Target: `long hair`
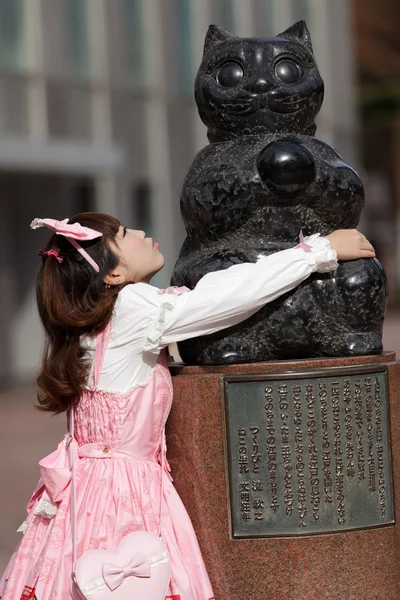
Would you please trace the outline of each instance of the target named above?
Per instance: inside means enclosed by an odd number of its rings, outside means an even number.
[[[55,249],[63,258],[61,265],[54,257],[44,255],[37,279],[37,301],[39,313],[45,332],[45,343],[40,371],[37,379],[39,410],[60,413],[68,409],[80,395],[87,382],[90,367],[82,358],[80,347],[80,339],[81,335],[94,336],[104,330],[111,318],[120,287],[116,286],[106,288],[104,281],[106,274],[118,266],[118,259],[110,244],[115,241],[120,225],[118,220],[106,214],[86,212],[78,214],[69,220],[70,225],[76,222],[103,233],[102,237],[79,243],[99,266],[99,273],[95,272],[88,262],[76,250],[64,236],[53,234],[45,250]]]

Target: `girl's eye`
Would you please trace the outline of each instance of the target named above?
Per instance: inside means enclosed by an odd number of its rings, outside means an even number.
[[[303,74],[302,68],[294,61],[289,59],[285,59],[278,62],[275,67],[275,74],[278,79],[284,83],[291,84],[297,83],[301,78]]]
[[[124,238],[127,232],[127,228],[125,226],[123,232],[123,236]]]
[[[231,88],[239,85],[243,78],[244,74],[244,69],[237,63],[232,61],[226,63],[222,66],[218,72],[217,76],[217,80],[220,85],[227,88]]]

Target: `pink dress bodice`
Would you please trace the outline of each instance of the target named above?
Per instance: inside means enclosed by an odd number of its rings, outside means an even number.
[[[154,373],[148,383],[124,394],[115,394],[94,388],[85,390],[75,410],[75,437],[78,443],[78,453],[81,458],[87,457],[108,458],[125,458],[155,462],[159,462],[160,447],[165,425],[172,403],[172,385],[171,378],[164,355],[160,354]]]

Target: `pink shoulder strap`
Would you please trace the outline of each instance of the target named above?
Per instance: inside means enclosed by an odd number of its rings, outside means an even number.
[[[92,387],[96,387],[98,384],[106,350],[107,348],[111,333],[111,319],[104,331],[100,333],[97,337],[96,343],[96,347],[94,360],[92,382]]]

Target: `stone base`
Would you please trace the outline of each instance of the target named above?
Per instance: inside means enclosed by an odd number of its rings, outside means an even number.
[[[319,368],[345,367],[359,365],[386,365],[388,370],[388,391],[390,407],[394,497],[400,498],[400,366],[392,352],[379,356],[375,356],[262,363],[219,367],[182,367],[173,364],[174,401],[167,432],[169,460],[175,485],[190,515],[197,534],[216,598],[222,600],[400,600],[400,530],[398,525],[329,534],[284,538],[232,539],[230,533],[229,497],[225,450],[221,377],[225,375],[238,374],[268,374],[291,370],[303,372]],[[397,524],[400,516],[400,501],[395,506]]]

